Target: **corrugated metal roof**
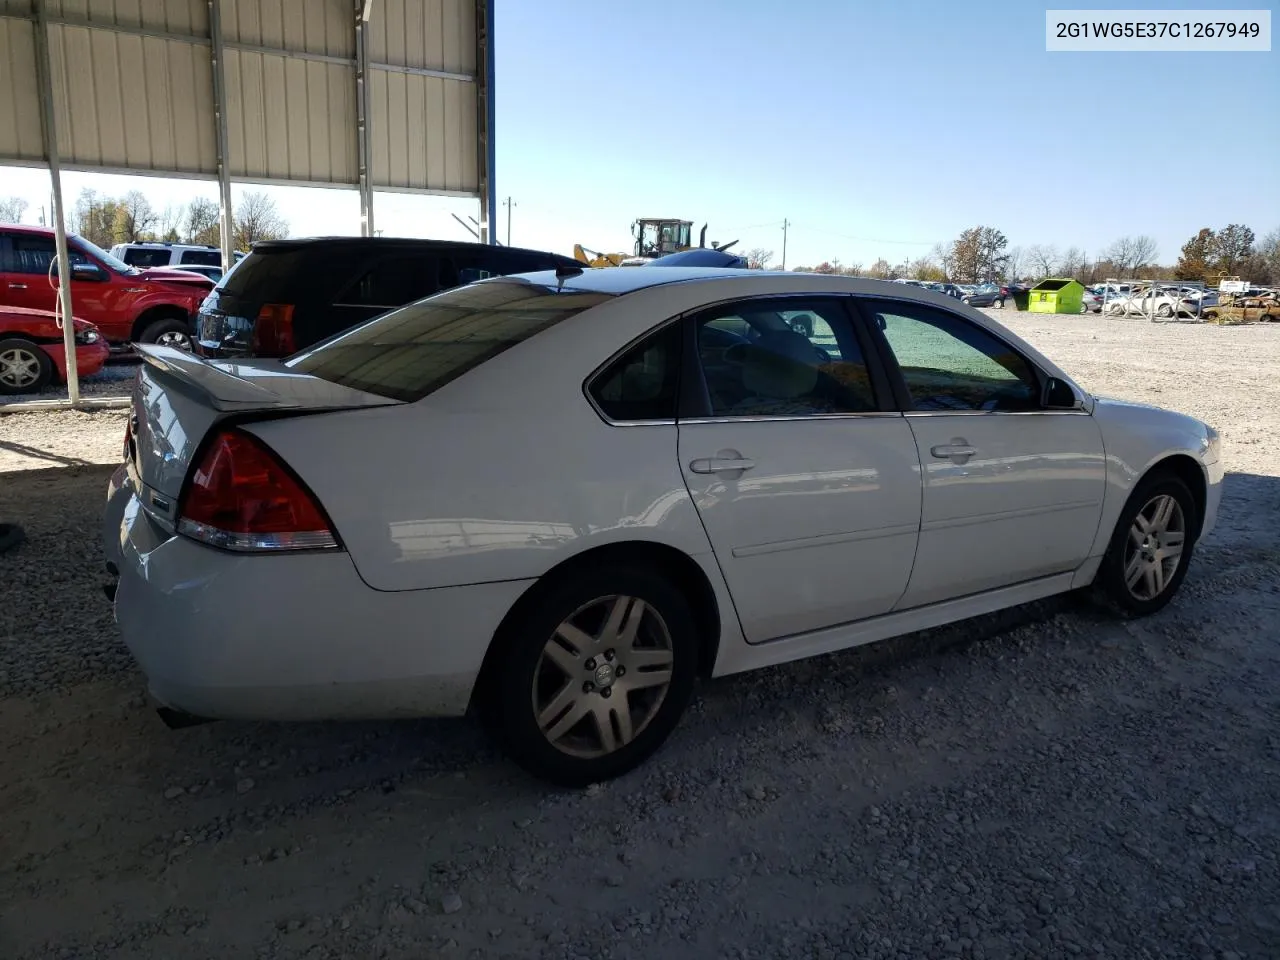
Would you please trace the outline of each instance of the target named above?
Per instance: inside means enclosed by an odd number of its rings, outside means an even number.
[[[229,49],[226,53],[226,77],[228,106],[229,163],[232,177],[353,185],[359,179],[356,162],[354,69],[333,64]]]
[[[217,175],[217,144],[208,9],[206,0],[46,0],[59,152],[64,166],[125,172]],[[228,168],[233,179],[341,185],[358,184],[355,32],[357,4],[352,0],[220,0],[227,99]],[[367,36],[371,173],[375,188],[474,195],[481,189],[477,62],[477,0],[375,0]],[[31,0],[0,0],[0,160],[39,162],[43,157]]]
[[[109,30],[50,23],[50,49],[60,157],[65,164],[153,172],[217,174],[211,66],[207,47]]]
[[[0,19],[0,156],[16,159],[44,160],[33,22],[13,19]]]

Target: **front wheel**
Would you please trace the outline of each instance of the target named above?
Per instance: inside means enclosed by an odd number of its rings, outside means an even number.
[[[552,582],[528,603],[517,608],[496,637],[484,706],[490,726],[510,756],[533,775],[564,786],[580,786],[616,777],[639,765],[667,739],[690,700],[697,671],[698,639],[694,618],[683,595],[662,576],[641,568],[606,567]]]
[[[1096,584],[1115,608],[1125,615],[1144,616],[1160,610],[1171,601],[1185,576],[1192,554],[1199,522],[1194,499],[1186,485],[1177,476],[1158,474],[1143,481],[1130,497],[1120,517],[1098,574]]]
[[[172,347],[189,352],[192,350],[192,338],[187,322],[174,318],[168,318],[155,321],[144,328],[139,338],[139,342],[146,344],[153,344]]]
[[[0,338],[0,395],[15,395],[39,392],[52,382],[54,372],[52,360],[37,344],[23,337]]]

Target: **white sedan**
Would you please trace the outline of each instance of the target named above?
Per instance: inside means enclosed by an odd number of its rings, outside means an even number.
[[[1194,546],[1215,524],[1223,474],[1217,433],[1185,415],[1089,395],[1049,360],[994,321],[944,295],[892,282],[793,273],[658,268],[572,271],[489,279],[393,311],[284,361],[209,362],[167,347],[144,347],[124,462],[111,480],[104,533],[116,615],[123,636],[170,718],[297,719],[461,715],[476,708],[516,760],[540,776],[576,785],[614,776],[638,764],[671,734],[699,677],[719,676],[847,648],[1092,585],[1122,614],[1146,615],[1168,604],[1185,576]]]

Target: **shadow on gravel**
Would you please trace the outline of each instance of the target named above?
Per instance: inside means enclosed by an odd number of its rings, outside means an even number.
[[[67,457],[47,451],[10,441],[0,440],[0,450],[5,450],[35,459],[47,461],[64,466],[91,466],[91,462],[80,458]]]
[[[171,732],[150,712],[143,679],[119,638],[100,584],[104,583],[98,525],[110,465],[32,470],[0,475],[0,519],[25,526],[28,542],[0,558],[0,710],[8,698],[29,700],[52,692],[74,700],[54,712],[105,710],[131,720],[161,763],[183,752],[228,757],[286,756],[305,778],[290,791],[299,795],[369,789],[392,791],[407,778],[491,767],[498,759],[476,724],[422,719],[388,722],[285,724],[222,722]],[[1069,613],[1087,631],[1115,622],[1107,614],[1072,594],[864,647],[719,680],[703,686],[695,710],[734,715],[744,690],[763,687],[771,691],[743,723],[764,724],[790,710],[790,692],[824,683],[846,687],[872,679],[882,680],[980,640],[1000,643],[1022,627]],[[1218,529],[1199,549],[1187,585],[1189,592],[1221,566],[1274,562],[1280,554],[1280,477],[1229,474]],[[680,739],[699,738],[700,724],[686,724]],[[1184,595],[1175,605],[1195,604]]]

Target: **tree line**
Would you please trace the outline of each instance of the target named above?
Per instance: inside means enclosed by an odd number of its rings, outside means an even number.
[[[967,229],[949,243],[937,243],[928,254],[895,262],[881,257],[871,264],[842,263],[837,257],[814,266],[799,266],[792,269],[797,272],[958,283],[1036,281],[1048,277],[1071,277],[1087,285],[1113,279],[1184,280],[1215,284],[1223,276],[1237,276],[1257,284],[1280,285],[1280,227],[1258,240],[1252,228],[1241,224],[1230,224],[1219,229],[1203,228],[1183,246],[1178,260],[1172,266],[1159,263],[1157,242],[1147,235],[1122,236],[1093,256],[1074,246],[1061,250],[1054,244],[1010,246],[1004,234],[996,228],[980,225]],[[767,269],[773,263],[774,251],[755,247],[743,253],[752,269]]]
[[[195,197],[187,204],[157,209],[141,191],[130,191],[119,197],[103,195],[89,189],[83,189],[69,212],[67,228],[104,249],[118,243],[161,241],[221,246],[219,204],[207,197]],[[246,252],[258,241],[283,238],[289,235],[289,225],[265,191],[246,191],[233,207],[232,247]],[[20,197],[0,198],[0,222],[20,223],[30,205]]]

